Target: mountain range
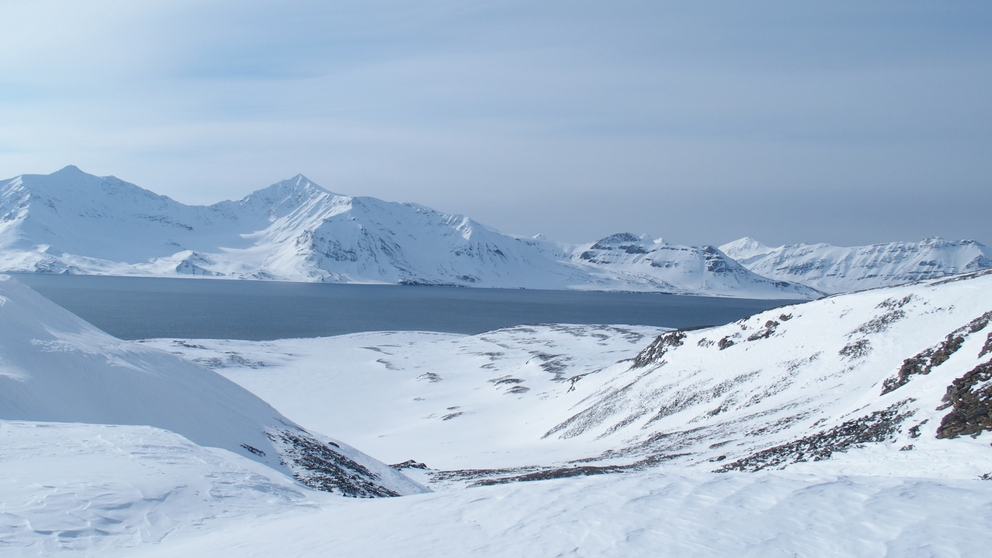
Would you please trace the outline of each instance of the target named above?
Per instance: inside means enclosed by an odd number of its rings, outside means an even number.
[[[112,177],[95,177],[70,166],[50,175],[23,175],[0,184],[0,271],[165,276],[205,276],[244,279],[550,289],[628,290],[761,298],[813,298],[821,294],[805,286],[765,278],[751,272],[712,247],[694,248],[650,242],[629,234],[618,234],[588,245],[572,246],[540,239],[523,239],[507,236],[461,215],[444,214],[419,205],[386,202],[374,198],[343,196],[329,192],[300,175],[255,192],[238,201],[226,201],[208,206],[188,206]]]
[[[288,281],[462,286],[469,287],[640,291],[766,299],[809,299],[830,294],[992,268],[992,251],[975,241],[949,242],[934,238],[917,243],[893,243],[851,248],[806,244],[769,248],[747,237],[717,248],[674,245],[624,232],[591,243],[567,244],[539,237],[521,238],[506,235],[464,216],[441,213],[420,205],[333,194],[300,175],[254,192],[241,199],[204,206],[185,205],[116,178],[92,176],[71,165],[50,175],[22,175],[0,183],[0,271],[46,273],[201,277]]]

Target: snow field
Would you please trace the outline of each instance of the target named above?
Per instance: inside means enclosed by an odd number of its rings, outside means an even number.
[[[619,326],[522,326],[471,336],[409,332],[387,332],[257,343],[219,340],[151,340],[140,344],[115,341],[11,281],[0,285],[0,554],[13,556],[368,555],[435,556],[984,556],[992,539],[992,486],[991,433],[937,439],[938,430],[952,411],[943,400],[949,384],[992,359],[992,273],[837,296],[763,313],[726,326],[683,332]],[[432,469],[404,468],[439,492],[362,501],[309,490],[235,442],[273,421],[332,432],[389,463],[418,460]],[[218,390],[221,402],[253,408],[224,412],[180,398],[182,383]],[[202,419],[187,435],[126,423],[139,417],[176,421],[175,413]],[[154,405],[145,379],[166,386],[160,394],[181,402],[169,414]],[[617,474],[569,475],[652,460],[652,465]],[[158,346],[211,367],[248,390],[244,390]],[[206,434],[220,437],[217,450],[190,441]],[[121,425],[95,424],[98,409]],[[521,475],[536,472],[552,478],[522,483]],[[915,358],[929,367],[905,368]]]
[[[984,482],[872,477],[823,477],[773,473],[743,474],[683,474],[656,471],[622,475],[607,475],[496,486],[386,500],[336,502],[313,514],[280,519],[249,520],[237,528],[197,534],[166,544],[144,546],[130,556],[150,557],[234,554],[241,556],[406,556],[410,557],[483,556],[670,557],[699,556],[807,557],[860,556],[983,556],[988,548],[987,528],[992,522],[992,484]]]

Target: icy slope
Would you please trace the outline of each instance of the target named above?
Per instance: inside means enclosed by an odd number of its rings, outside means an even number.
[[[323,428],[346,423],[344,433],[391,461],[421,461],[435,471],[407,470],[437,487],[622,471],[662,465],[716,471],[805,467],[818,460],[819,471],[877,475],[970,478],[992,473],[986,419],[968,419],[976,411],[988,412],[987,366],[992,354],[987,312],[992,311],[992,274],[979,274],[848,294],[769,311],[724,327],[664,333],[648,345],[649,329],[594,326],[527,326],[468,336],[425,334],[366,334],[319,340],[287,340],[260,344],[232,341],[155,341],[150,343],[196,358],[271,401],[301,424]]]
[[[719,247],[723,252],[757,274],[777,280],[796,282],[830,293],[847,292],[897,284],[992,268],[992,250],[974,241],[948,241],[938,238],[930,238],[916,243],[897,242],[855,247],[838,247],[825,244],[801,244],[769,248],[752,239],[743,238]]]
[[[520,239],[504,235],[461,215],[444,214],[419,205],[392,203],[371,198],[336,195],[314,184],[301,175],[253,193],[243,199],[206,206],[187,206],[112,177],[93,177],[71,166],[50,175],[23,175],[0,184],[0,271],[166,276],[187,275],[251,279],[368,283],[431,284],[510,288],[632,290],[763,298],[815,298],[819,293],[802,286],[764,279],[740,267],[709,246],[701,249],[662,245],[643,258],[637,254],[621,262],[605,253],[630,247],[622,243],[599,249],[609,238],[591,246],[569,246],[538,239]],[[599,250],[595,258],[580,256]]]
[[[0,283],[0,420],[34,421],[153,426],[180,434],[196,444],[226,449],[295,477],[308,486],[353,496],[385,496],[419,492],[421,488],[377,461],[348,446],[303,430],[253,394],[211,371],[167,353],[112,338],[6,276]]]

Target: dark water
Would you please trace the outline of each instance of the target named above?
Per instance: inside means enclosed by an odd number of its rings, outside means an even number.
[[[228,338],[254,340],[335,335],[365,331],[414,330],[460,333],[477,333],[515,325],[540,323],[621,324],[684,327],[724,324],[786,302],[778,301],[681,296],[657,294],[495,289],[378,285],[355,285],[151,278],[16,274],[16,278],[50,299],[116,337],[127,339],[160,338]]]

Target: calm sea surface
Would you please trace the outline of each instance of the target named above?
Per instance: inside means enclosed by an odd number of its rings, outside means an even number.
[[[48,298],[114,336],[124,339],[165,338],[227,338],[251,340],[327,336],[367,331],[411,330],[463,333],[477,333],[510,326],[541,323],[620,324],[686,327],[723,324],[787,302],[635,293],[588,292],[379,285],[351,285],[187,279],[15,274],[16,278]]]

